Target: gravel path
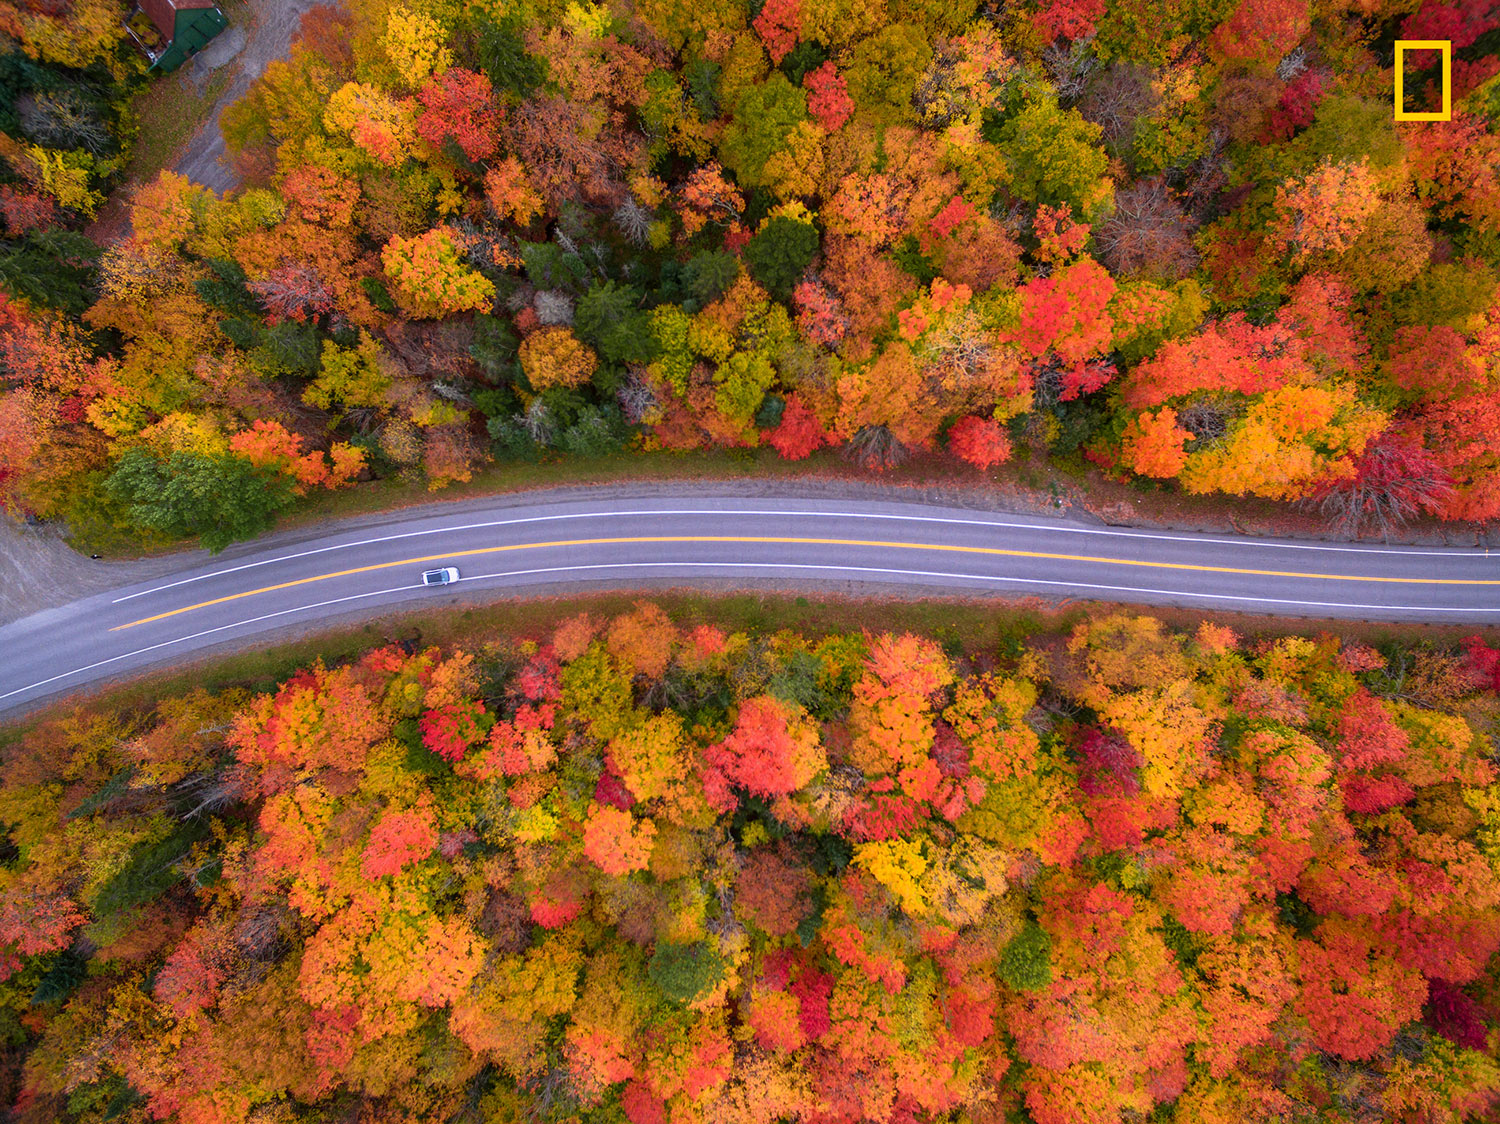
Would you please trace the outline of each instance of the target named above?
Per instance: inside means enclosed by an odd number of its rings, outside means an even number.
[[[54,525],[29,526],[0,514],[0,626],[42,609],[69,603],[80,597],[177,569],[183,564],[180,556],[169,555],[136,561],[113,562],[91,559],[75,552],[63,539],[59,528]]]
[[[190,141],[173,168],[193,181],[209,187],[222,194],[239,186],[239,180],[225,160],[226,148],[218,122],[224,109],[242,96],[270,62],[286,56],[303,13],[316,6],[319,0],[247,0],[254,20],[247,26],[233,24],[189,63],[186,75],[202,91],[216,69],[233,65],[234,75],[209,117]]]

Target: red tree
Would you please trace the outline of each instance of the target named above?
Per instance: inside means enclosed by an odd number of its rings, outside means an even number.
[[[845,313],[839,297],[818,279],[808,279],[798,283],[793,292],[793,302],[797,310],[797,325],[811,340],[833,348],[844,338],[851,326],[850,317]]]
[[[1313,1032],[1317,1046],[1337,1056],[1355,1060],[1371,1058],[1388,1045],[1401,1025],[1420,1017],[1427,990],[1424,978],[1413,970],[1402,968],[1390,955],[1375,946],[1367,925],[1338,920],[1324,922],[1318,929],[1316,941],[1299,941],[1299,955],[1302,992],[1297,1005]]]
[[[852,114],[855,105],[847,90],[847,82],[837,71],[830,59],[804,77],[803,84],[808,96],[808,112],[827,132],[833,132],[842,126]]]
[[[485,734],[478,721],[486,714],[483,702],[473,701],[448,704],[425,712],[419,722],[424,746],[447,761],[456,761],[463,757],[468,747],[478,741]]]
[[[436,148],[452,138],[468,159],[476,162],[488,159],[497,152],[500,116],[495,104],[490,80],[484,74],[452,66],[439,76],[431,77],[417,94],[424,110],[416,121],[419,135]]]
[[[1450,398],[1482,390],[1487,384],[1485,365],[1471,350],[1464,335],[1449,325],[1414,325],[1397,329],[1391,345],[1388,369],[1391,379],[1398,387],[1426,398]]]
[[[1010,442],[999,423],[992,418],[969,415],[961,419],[953,425],[948,434],[948,448],[955,456],[981,470],[985,470],[1010,458],[1012,450]]]
[[[1105,309],[1117,286],[1106,270],[1091,258],[1084,258],[1044,278],[1034,280],[1021,287],[1021,324],[1007,335],[1032,356],[1037,358],[1052,350],[1065,362],[1078,363],[1108,348],[1113,322]]]
[[[784,459],[795,460],[803,459],[829,442],[828,434],[816,416],[805,406],[797,395],[793,394],[786,399],[781,419],[776,427],[766,434],[766,440]]]
[[[1310,29],[1309,6],[1307,0],[1242,0],[1232,16],[1218,27],[1209,38],[1210,48],[1224,59],[1235,62],[1246,62],[1263,59],[1274,60],[1281,58],[1294,47]]]
[[[753,27],[763,42],[773,64],[777,66],[796,44],[800,33],[801,21],[799,0],[767,0],[760,13],[753,22]]]
[[[1409,423],[1408,433],[1419,435],[1430,459],[1453,480],[1453,491],[1443,499],[1439,514],[1447,518],[1480,522],[1500,517],[1500,391],[1428,403],[1418,410]]]
[[[1500,692],[1500,650],[1489,647],[1480,636],[1474,635],[1463,640],[1469,667],[1492,690]]]
[[[1307,502],[1319,508],[1336,526],[1353,533],[1371,530],[1383,534],[1422,514],[1430,514],[1441,510],[1453,492],[1453,480],[1427,451],[1407,434],[1387,432],[1374,439],[1354,462],[1355,474],[1322,483]]]
[[[1262,327],[1252,325],[1237,312],[1188,339],[1166,341],[1153,356],[1130,371],[1123,394],[1124,404],[1137,409],[1156,407],[1172,399],[1207,390],[1225,390],[1248,395],[1263,393],[1293,383],[1304,369],[1305,345],[1285,324],[1275,323]]]
[[[770,797],[789,795],[812,780],[826,765],[817,730],[800,709],[767,694],[748,699],[740,706],[734,730],[722,741],[704,750],[705,789],[724,803],[727,784],[734,784],[756,795]]]
[[[429,805],[421,804],[411,810],[388,812],[375,824],[361,858],[361,872],[367,880],[395,874],[405,867],[431,855],[438,842],[437,828]]]
[[[1072,40],[1085,38],[1093,33],[1096,21],[1105,13],[1105,0],[1048,0],[1032,19],[1036,27],[1049,41],[1062,37]]]

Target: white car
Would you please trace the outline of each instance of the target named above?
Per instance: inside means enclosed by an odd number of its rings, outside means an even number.
[[[446,567],[422,572],[422,584],[429,586],[439,586],[453,583],[459,580],[459,570],[455,567]]]

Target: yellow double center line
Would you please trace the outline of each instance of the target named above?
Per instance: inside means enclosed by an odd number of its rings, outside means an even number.
[[[852,539],[745,536],[636,536],[569,540],[496,546],[411,558],[341,570],[244,591],[182,607],[117,626],[109,631],[118,631],[235,600],[345,576],[468,557],[527,550],[608,545],[686,543],[754,544],[865,547],[984,555],[1251,576],[1398,584],[1477,586],[1500,586],[1500,579],[1456,579],[1327,574],[1228,567],[986,547]]]

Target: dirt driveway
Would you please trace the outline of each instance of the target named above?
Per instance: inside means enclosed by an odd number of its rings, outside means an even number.
[[[145,579],[183,566],[182,555],[168,555],[132,561],[95,560],[74,551],[63,539],[61,526],[54,524],[30,525],[15,520],[0,512],[0,625],[133,580]]]
[[[284,57],[298,29],[302,14],[318,5],[319,0],[248,0],[249,20],[234,23],[188,64],[187,77],[202,91],[215,71],[224,66],[234,67],[233,78],[199,130],[188,143],[172,169],[222,194],[238,186],[238,179],[223,158],[227,154],[219,123],[223,110],[244,95],[255,78],[260,76],[269,62]]]
[[[231,67],[231,80],[209,115],[184,148],[172,168],[222,194],[239,186],[237,177],[222,159],[226,150],[218,121],[224,109],[242,96],[270,62],[287,54],[303,13],[316,6],[319,0],[247,0],[247,4],[230,7],[231,25],[185,67],[185,75],[201,92],[220,68]],[[180,555],[134,561],[92,560],[73,551],[63,539],[59,526],[34,526],[16,522],[0,512],[0,624],[137,578],[146,578],[182,565]]]

